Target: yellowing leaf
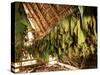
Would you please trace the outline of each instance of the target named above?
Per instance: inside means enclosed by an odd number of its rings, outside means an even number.
[[[85,37],[83,32],[80,27],[80,21],[79,19],[77,25],[78,23],[78,44],[80,44],[84,42],[85,42]]]

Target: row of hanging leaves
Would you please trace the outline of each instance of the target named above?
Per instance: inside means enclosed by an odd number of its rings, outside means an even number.
[[[67,57],[71,58],[75,56],[82,57],[84,58],[90,56],[88,55],[96,53],[96,40],[97,42],[96,37],[97,33],[96,32],[96,21],[94,17],[89,16],[85,16],[81,19],[86,22],[83,23],[84,27],[83,28],[84,30],[81,29],[81,26],[80,19],[81,21],[80,14],[75,14],[75,12],[72,16],[71,14],[70,16],[65,18],[60,22],[53,28],[51,28],[51,31],[41,40],[36,41],[33,45],[32,48],[32,50],[30,50],[33,55],[33,56],[38,55],[34,52],[37,51],[39,52],[37,52],[39,56],[39,57],[43,58],[47,61],[48,61],[49,55],[55,56],[56,57],[61,60],[63,59],[64,61],[63,56],[67,56]],[[91,25],[91,29],[89,29],[89,25]],[[91,24],[89,23],[88,25],[88,22],[91,22]]]

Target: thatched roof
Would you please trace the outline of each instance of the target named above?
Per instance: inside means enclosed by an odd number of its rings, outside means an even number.
[[[45,34],[51,27],[56,25],[56,23],[60,21],[60,19],[66,15],[67,15],[67,16],[71,14],[76,10],[75,7],[76,6],[66,5],[53,4],[49,4],[37,3],[23,3],[24,8],[25,12],[27,15],[27,17],[29,21],[30,22],[32,27],[37,34],[38,32],[38,36],[42,36],[45,35]]]

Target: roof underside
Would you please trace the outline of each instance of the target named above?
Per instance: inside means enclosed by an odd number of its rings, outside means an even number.
[[[56,23],[58,23],[62,17],[67,16],[68,16],[74,12],[74,10],[75,12],[77,8],[75,6],[67,5],[52,4],[48,4],[38,3],[23,3],[24,9],[28,19],[33,29],[38,35],[38,37],[44,36],[48,31],[50,28],[56,25]]]

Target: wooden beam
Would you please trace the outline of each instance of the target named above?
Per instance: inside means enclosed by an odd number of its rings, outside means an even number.
[[[59,20],[59,16],[58,13],[57,13],[55,8],[50,4],[49,6],[50,6],[53,12],[57,19],[58,20]]]
[[[73,66],[62,63],[58,62],[57,64],[62,65],[60,66],[65,66],[65,67],[70,69],[71,70],[75,70],[79,69]]]
[[[71,15],[73,12],[77,11],[77,8],[76,8],[72,6],[69,7],[71,8],[65,8],[67,16]]]
[[[32,28],[35,30],[36,28],[35,24],[37,23],[33,22],[35,23],[34,25],[31,19],[32,17],[30,16],[32,16],[29,11],[25,3],[23,3],[23,6],[28,19],[31,24]],[[33,19],[33,21],[34,21],[34,20]]]
[[[37,13],[39,17],[41,22],[42,22],[42,25],[45,30],[47,30],[48,26],[49,26],[47,22],[42,13],[37,4],[34,4],[35,8],[36,6],[36,11],[39,13]]]
[[[38,17],[34,11],[31,5],[32,4],[27,3],[27,5],[31,14],[32,14],[32,18],[35,19],[35,20],[37,24],[37,26],[36,27],[38,28],[37,32],[39,30],[44,33],[44,29],[40,26],[42,26],[40,21]]]

